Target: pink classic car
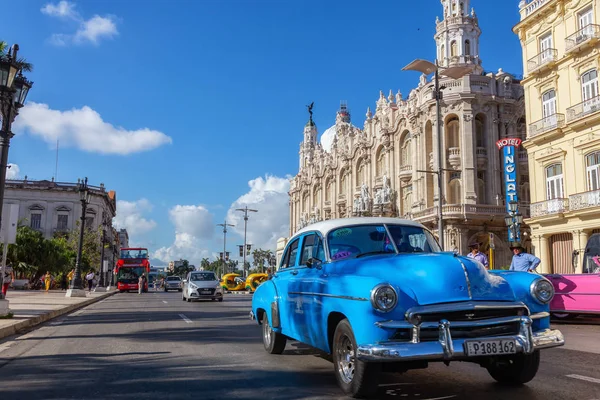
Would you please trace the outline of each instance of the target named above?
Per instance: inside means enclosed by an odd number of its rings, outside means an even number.
[[[560,319],[574,318],[580,315],[600,315],[600,258],[597,254],[592,256],[587,253],[585,259],[582,274],[551,274],[545,276],[553,283],[555,290],[555,295],[550,304],[550,309],[553,317]]]

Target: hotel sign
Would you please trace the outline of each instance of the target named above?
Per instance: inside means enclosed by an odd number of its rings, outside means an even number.
[[[516,149],[520,147],[522,140],[518,138],[505,138],[497,141],[496,144],[499,150],[503,150],[503,173],[505,188],[505,204],[507,213],[510,212],[509,205],[510,202],[518,202],[517,175]],[[520,241],[520,234],[519,229],[516,229],[516,239],[511,229],[509,229],[509,241]]]

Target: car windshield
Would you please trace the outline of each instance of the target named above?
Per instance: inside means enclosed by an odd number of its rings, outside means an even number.
[[[120,258],[123,259],[141,259],[148,258],[148,251],[145,249],[125,249],[120,251]]]
[[[193,281],[215,281],[216,279],[215,274],[211,272],[207,272],[205,273],[195,273],[190,275],[190,280]]]
[[[138,278],[147,271],[142,267],[134,267],[132,268],[120,268],[117,275],[117,281],[123,283],[138,283]]]
[[[399,253],[424,253],[441,252],[440,247],[430,232],[425,229],[416,226],[394,225],[387,224],[391,237],[383,224],[372,224],[341,227],[332,231],[328,235],[328,241],[330,258],[334,261],[343,259],[354,258],[369,255],[390,253],[395,255],[395,251],[392,241],[396,244]]]
[[[172,277],[167,277],[167,281],[180,281],[181,279],[180,277],[176,276],[170,276]]]

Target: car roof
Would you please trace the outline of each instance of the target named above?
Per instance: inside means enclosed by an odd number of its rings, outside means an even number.
[[[342,218],[323,221],[314,223],[303,228],[294,234],[293,237],[295,237],[309,231],[315,231],[320,232],[324,237],[331,231],[340,227],[357,225],[380,224],[393,224],[425,228],[423,225],[411,220],[401,219],[402,218],[380,217],[355,217],[351,218]]]

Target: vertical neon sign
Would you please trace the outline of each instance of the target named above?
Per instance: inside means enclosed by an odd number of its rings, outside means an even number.
[[[517,176],[516,166],[517,162],[516,157],[516,151],[522,143],[522,140],[518,138],[505,138],[497,141],[496,144],[499,150],[503,150],[503,172],[505,188],[505,204],[507,213],[510,213],[509,203],[513,202],[518,203]],[[520,229],[517,227],[513,233],[513,229],[509,229],[508,236],[509,242],[520,242]],[[516,211],[518,213],[518,207]]]

